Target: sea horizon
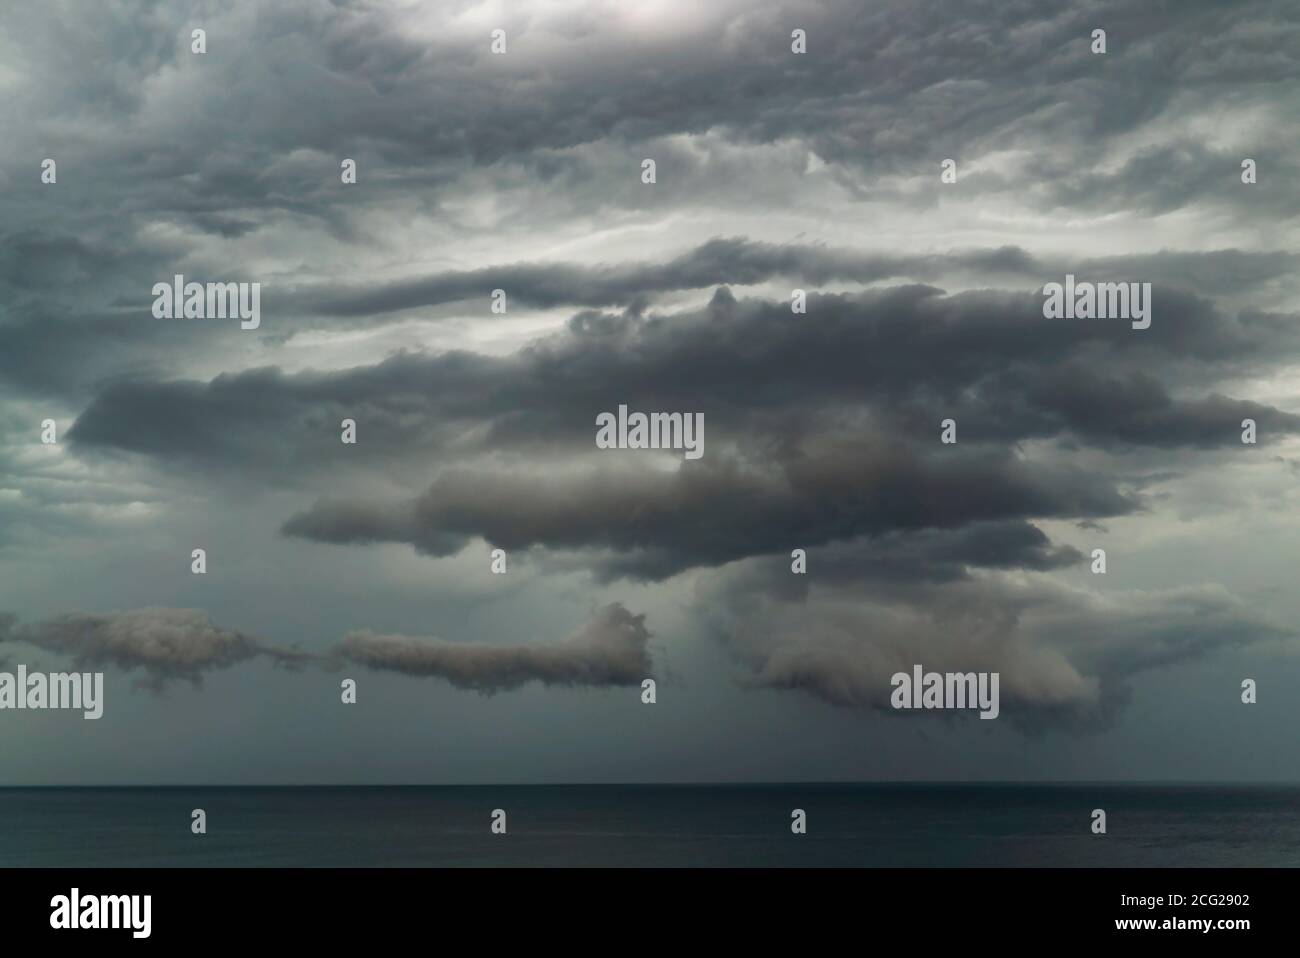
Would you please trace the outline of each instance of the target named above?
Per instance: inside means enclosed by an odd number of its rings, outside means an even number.
[[[0,867],[1268,867],[1300,867],[1300,783],[1096,782],[1015,783],[905,782],[881,783],[567,784],[489,785],[338,785],[3,786],[0,796]],[[1096,809],[1106,811],[1106,832],[1094,831]],[[194,811],[202,810],[203,832],[194,831]],[[791,824],[800,816],[805,824],[801,834]]]
[[[572,788],[602,787],[619,788],[786,788],[807,786],[820,787],[877,787],[914,786],[962,788],[1028,786],[1087,786],[1092,785],[1138,787],[1154,786],[1245,788],[1274,786],[1283,787],[1300,787],[1300,779],[1253,780],[1147,779],[1120,779],[950,780],[901,779],[879,780],[795,780],[730,782],[704,781],[676,781],[660,782],[638,781],[500,782],[338,782],[275,783],[269,782],[239,783],[37,783],[0,785],[0,791],[30,789],[270,789],[473,788]]]

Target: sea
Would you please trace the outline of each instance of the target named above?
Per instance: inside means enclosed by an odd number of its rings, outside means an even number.
[[[897,784],[388,786],[364,787],[0,787],[0,867],[1215,867],[1300,866],[1300,785],[1076,784]],[[193,810],[205,812],[206,834],[192,832]],[[794,810],[804,810],[806,834],[792,832]],[[1106,832],[1093,833],[1094,809],[1105,810]],[[504,812],[504,835],[491,831],[496,810]]]

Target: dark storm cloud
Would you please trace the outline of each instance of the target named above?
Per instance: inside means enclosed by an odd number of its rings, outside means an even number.
[[[547,57],[542,50],[563,49],[554,38],[523,31],[514,41],[518,59],[493,72],[485,49],[467,52],[459,42],[428,51],[394,31],[330,31],[333,98],[327,115],[365,136],[394,110],[404,109],[403,124],[387,124],[391,155],[404,159],[467,152],[479,165],[542,150],[561,150],[607,137],[630,141],[721,128],[742,141],[763,142],[802,136],[826,159],[879,172],[909,170],[942,156],[981,151],[1008,136],[1052,142],[1061,149],[1084,143],[1100,155],[1099,144],[1156,120],[1189,88],[1205,102],[1241,95],[1241,82],[1294,79],[1297,57],[1288,45],[1297,17],[1285,3],[1260,3],[1234,9],[1207,2],[1144,8],[1114,2],[1070,12],[1048,2],[984,8],[978,25],[940,4],[884,3],[869,8],[845,1],[814,10],[806,7],[720,10],[712,28],[671,33],[660,41],[619,31],[617,14],[591,22],[583,57]],[[789,27],[794,22],[809,30],[811,52],[797,59],[789,54]],[[1104,22],[1112,38],[1105,60],[1088,52],[1090,30]],[[351,80],[363,63],[370,82],[386,67],[384,98]],[[582,111],[556,111],[553,104],[583,101]],[[1274,25],[1274,31],[1242,29],[1260,21]],[[653,68],[656,83],[648,90],[644,74]],[[577,92],[599,89],[596,101]],[[380,55],[360,57],[361,45]],[[725,35],[718,21],[734,21]],[[283,26],[298,18],[281,15]]]
[[[348,633],[334,651],[340,658],[373,669],[397,672],[413,676],[442,678],[456,687],[488,694],[513,689],[535,680],[547,686],[615,686],[636,685],[653,673],[647,646],[650,635],[644,624],[644,615],[634,615],[617,603],[609,605],[567,639],[553,645],[473,645],[405,635],[382,635],[367,631]]]
[[[241,461],[251,472],[289,482],[301,477],[304,464],[343,463],[351,448],[339,442],[342,418],[356,419],[369,464],[422,450],[454,448],[492,408],[506,404],[507,399],[490,400],[484,389],[509,392],[517,362],[454,352],[434,359],[403,353],[372,367],[359,367],[342,372],[286,374],[274,367],[221,375],[209,382],[122,382],[105,387],[66,433],[74,448],[105,448],[166,457],[169,463],[226,469]]]
[[[211,51],[189,54],[192,5],[132,2],[75,9],[23,1],[6,8],[0,38],[0,173],[7,196],[0,246],[0,388],[23,397],[59,397],[82,411],[66,438],[84,468],[104,453],[135,452],[166,500],[171,469],[195,471],[223,493],[241,480],[310,489],[282,531],[308,543],[400,542],[442,556],[478,537],[609,578],[655,580],[702,568],[717,601],[700,603],[755,686],[798,690],[843,706],[879,706],[895,668],[997,668],[1015,720],[1092,721],[1116,707],[1132,675],[1282,634],[1216,588],[1101,597],[1048,582],[1084,554],[1049,538],[1033,520],[1067,519],[1087,528],[1155,506],[1135,492],[1152,478],[1111,469],[1118,455],[1164,456],[1240,449],[1240,420],[1255,418],[1265,445],[1300,431],[1296,414],[1232,394],[1293,365],[1300,343],[1297,316],[1279,311],[1297,263],[1285,240],[1296,210],[1300,13],[1293,3],[998,4],[971,15],[946,3],[701,4],[691,29],[628,27],[620,3],[547,22],[523,7],[501,10],[512,53],[495,59],[459,4],[226,3],[202,8]],[[564,644],[487,647],[358,631],[334,650],[343,660],[489,692],[525,684],[618,685],[638,682],[650,668],[643,619],[613,605]],[[251,660],[312,661],[186,610],[145,610],[0,624],[0,635],[89,663],[140,669],[155,686]],[[379,363],[305,373],[315,354],[272,355],[298,332],[368,332],[402,312],[486,298],[497,287],[525,308],[585,307],[564,329],[507,355],[399,353]],[[672,472],[633,471],[634,453],[591,456],[595,415],[619,405],[704,412],[709,454]],[[270,321],[259,334],[151,320],[146,292],[171,274],[265,281]],[[727,233],[737,212],[815,239],[786,245],[733,236],[608,264],[516,253],[583,235],[714,236],[717,210]],[[1135,333],[1125,321],[1044,321],[1038,288],[1064,276],[1155,283],[1153,328]],[[928,213],[951,197],[992,248],[943,251],[889,212]],[[60,533],[50,518],[34,523],[31,472],[4,467],[0,544]],[[1256,235],[1265,249],[1151,250],[1170,230],[1169,213],[1230,247]],[[808,315],[724,288],[780,282],[810,288]],[[718,286],[709,308],[656,312],[659,297]],[[1067,252],[1096,222],[1138,217],[1111,255],[1112,230],[1087,237],[1088,256]],[[862,250],[814,241],[832,217],[863,235]],[[641,157],[658,156],[662,181],[649,193],[635,180]],[[938,161],[953,156],[962,172],[949,195],[937,191]],[[47,189],[33,175],[41,156],[59,157],[60,185]],[[817,285],[933,282],[828,296]],[[790,548],[808,548],[816,579],[789,573]],[[938,421],[958,420],[959,446],[938,446]],[[1241,156],[1260,160],[1260,183],[1240,184]],[[789,53],[791,26],[809,30],[809,54]],[[360,445],[339,443],[340,419],[357,419]],[[339,184],[343,156],[359,160],[359,183]],[[1094,26],[1110,34],[1104,57],[1087,50]],[[384,497],[391,480],[423,494]]]
[[[285,534],[337,543],[400,541],[432,554],[452,553],[475,535],[509,550],[543,546],[550,550],[611,550],[619,557],[606,562],[606,573],[659,579],[689,569],[787,549],[792,541],[810,546],[863,535],[880,535],[899,530],[951,529],[971,523],[1033,517],[1108,517],[1133,511],[1135,503],[1095,476],[1077,470],[1034,465],[1000,453],[926,453],[885,440],[874,445],[858,441],[802,450],[798,455],[766,465],[717,457],[671,473],[609,467],[565,478],[469,469],[449,469],[415,502],[396,506],[325,502],[287,521]],[[971,541],[950,544],[958,555],[979,556]]]
[[[159,689],[172,680],[185,680],[198,685],[205,673],[261,658],[280,666],[296,667],[316,661],[314,656],[295,649],[276,647],[243,632],[218,628],[201,611],[190,609],[151,608],[103,614],[69,613],[27,625],[17,623],[13,615],[0,615],[0,641],[20,642],[69,657],[77,668],[112,666],[127,670],[142,670],[142,684]]]
[[[551,645],[479,645],[397,635],[380,635],[367,630],[350,632],[325,655],[278,647],[240,631],[219,628],[198,610],[153,608],[103,614],[69,613],[24,626],[13,615],[0,613],[0,643],[22,643],[69,658],[77,669],[109,666],[143,672],[142,684],[161,691],[169,681],[186,680],[198,686],[206,673],[260,658],[291,669],[308,666],[331,668],[343,660],[375,669],[444,678],[459,688],[473,689],[486,694],[516,688],[530,681],[569,686],[609,686],[637,684],[652,674],[645,617],[628,612],[622,605],[613,602],[566,639]]]
[[[955,276],[1022,287],[1039,285],[1070,272],[1112,280],[1159,281],[1168,275],[1185,289],[1223,292],[1261,287],[1291,274],[1296,258],[1286,254],[1252,254],[1235,250],[1193,254],[1161,253],[1128,260],[1113,258],[1054,263],[1040,260],[1015,247],[908,256],[861,253],[812,245],[758,243],[739,238],[716,239],[668,262],[585,267],[568,264],[513,265],[345,292],[312,290],[283,292],[285,308],[338,317],[382,316],[384,311],[471,298],[486,300],[492,289],[504,288],[513,302],[540,306],[626,304],[639,311],[657,294],[727,282],[744,285],[783,279],[815,292],[816,285],[836,281],[869,283],[891,278],[922,279]],[[158,321],[151,316],[146,292],[158,276],[171,277],[170,269],[150,272],[137,267],[148,255],[140,251],[127,271],[96,271],[92,281],[122,292],[112,297],[110,308],[83,309],[70,300],[59,304],[15,292],[9,321],[0,326],[7,348],[0,357],[0,381],[37,394],[80,393],[111,372],[110,381],[130,382],[154,375],[201,342],[209,348],[248,343],[234,325]],[[1182,327],[1194,326],[1208,305],[1189,302],[1186,292],[1164,291],[1161,314],[1177,316]],[[593,331],[617,328],[618,322],[588,313],[574,323],[589,323]],[[476,359],[464,355],[451,362],[453,379],[461,379]],[[280,294],[272,286],[264,291],[268,310]],[[1245,348],[1249,338],[1235,331],[1233,349]],[[136,277],[134,289],[124,287],[123,275]],[[1161,329],[1151,336],[1173,336],[1174,329]],[[441,364],[429,374],[444,375]]]
[[[339,421],[350,416],[365,433],[366,454],[387,462],[407,456],[537,448],[590,449],[596,414],[617,407],[703,411],[715,437],[754,447],[788,443],[792,436],[832,429],[864,416],[895,432],[928,438],[945,415],[959,420],[964,438],[1003,442],[1068,434],[1095,445],[1226,446],[1240,442],[1240,419],[1257,418],[1264,443],[1297,428],[1295,416],[1260,404],[1206,393],[1215,381],[1286,364],[1300,352],[1300,329],[1291,317],[1252,312],[1227,317],[1206,300],[1163,287],[1155,288],[1152,328],[1136,332],[1123,320],[1044,320],[1041,294],[978,291],[947,296],[930,287],[901,287],[858,294],[811,296],[808,316],[792,316],[787,304],[719,298],[706,310],[646,317],[589,313],[574,316],[567,329],[504,358],[458,351],[434,355],[403,353],[375,365],[336,372],[286,374],[274,367],[224,375],[207,382],[125,381],[103,388],[68,432],[76,450],[121,449],[161,457],[170,463],[252,472],[289,482],[301,472],[290,465],[344,463],[352,450],[338,442]]]
[[[766,554],[759,562],[775,572],[765,585],[773,596],[802,597],[809,589],[809,577],[791,574],[793,546],[802,547],[819,583],[860,586],[867,581],[876,584],[948,583],[970,578],[974,569],[1046,572],[1066,568],[1082,563],[1084,556],[1072,546],[1055,544],[1031,522],[1019,519],[973,519],[963,526],[897,529],[830,541],[801,535],[755,544],[750,555]],[[654,578],[667,576],[690,564],[689,558],[667,548],[641,549],[624,554],[609,548],[581,552],[581,562],[558,559],[555,564],[562,569],[594,569],[603,577]]]
[[[155,29],[128,28],[119,11],[93,8],[52,23],[40,6],[18,5],[13,30],[40,53],[15,48],[15,60],[48,114],[110,117],[99,141],[35,123],[45,144],[76,157],[89,151],[115,187],[112,211],[180,217],[223,236],[281,214],[316,218],[344,230],[354,198],[335,188],[338,155],[360,158],[372,198],[451,189],[464,171],[515,165],[532,181],[556,178],[580,146],[606,141],[623,145],[715,130],[742,144],[804,139],[823,159],[871,174],[929,171],[941,156],[977,156],[1011,141],[1049,146],[1085,165],[1105,161],[1109,142],[1162,118],[1191,90],[1202,110],[1275,102],[1268,84],[1295,81],[1297,13],[1283,1],[1230,6],[1208,2],[1138,8],[1118,1],[1071,12],[1047,2],[984,8],[977,24],[940,4],[884,3],[867,9],[846,0],[817,9],[794,5],[720,7],[696,30],[670,31],[658,41],[623,24],[617,10],[585,20],[580,41],[561,23],[539,26],[521,11],[504,11],[501,24],[512,35],[510,56],[491,57],[485,36],[461,29],[413,36],[413,11],[296,2],[256,8],[237,5],[209,16],[210,52],[201,59],[188,53],[189,11],[182,7],[138,7]],[[1280,183],[1293,169],[1294,130],[1278,123],[1256,135]],[[1092,199],[1092,186],[1049,165],[1042,183],[1050,203]],[[156,92],[160,82],[221,93],[201,114],[191,113]],[[1178,175],[1161,208],[1222,192],[1219,181]],[[1134,159],[1122,174],[1128,181],[1167,182],[1169,163]],[[106,78],[85,52],[113,48],[121,67]],[[809,30],[810,52],[798,58],[788,52],[791,22]],[[1111,32],[1106,56],[1088,53],[1089,33],[1100,22]],[[1279,217],[1289,211],[1260,198],[1259,213]]]
[[[1046,571],[1071,567],[1083,561],[1083,554],[1071,546],[1053,544],[1046,534],[1027,520],[977,520],[956,528],[927,527],[920,529],[898,530],[874,536],[829,544],[812,552],[817,571],[816,581],[833,585],[841,583],[854,584],[866,580],[877,582],[945,582],[968,578],[971,568]],[[772,566],[783,571],[770,582],[774,592],[801,594],[809,587],[807,577],[785,575],[785,559]]]
[[[876,709],[890,714],[891,675],[920,664],[928,671],[999,671],[1003,717],[1029,733],[1049,727],[1100,728],[1115,720],[1117,709],[1128,700],[1131,680],[1139,674],[1264,641],[1297,637],[1219,587],[1201,586],[1150,592],[1090,593],[1037,579],[1025,580],[986,574],[938,584],[921,578],[880,578],[870,568],[848,568],[833,554],[809,556],[819,569],[811,584],[793,584],[787,565],[774,559],[750,562],[709,575],[700,584],[696,600],[704,617],[744,670],[741,681],[750,686],[800,691],[839,707]]]
[[[1040,378],[1029,393],[1042,409],[1055,413],[1068,428],[1083,439],[1101,445],[1121,443],[1160,447],[1193,445],[1205,447],[1222,446],[1238,440],[1244,419],[1251,418],[1264,433],[1275,438],[1300,432],[1300,417],[1254,402],[1234,400],[1216,393],[1204,399],[1180,402],[1173,400],[1154,377],[1135,373],[1124,378],[1100,376],[1081,367],[1058,367]]]
[[[486,188],[548,183],[582,215],[605,203],[636,205],[586,174],[566,176],[592,144],[639,158],[652,140],[712,132],[740,146],[803,139],[823,158],[866,174],[931,172],[939,155],[976,156],[1006,143],[1049,145],[1070,167],[1046,159],[1040,173],[1004,183],[1022,201],[1066,209],[1106,204],[1165,210],[1206,197],[1249,207],[1257,223],[1291,214],[1296,195],[1271,184],[1294,182],[1295,124],[1265,124],[1254,137],[1268,174],[1247,190],[1235,181],[1239,158],[1163,144],[1110,169],[1108,143],[1186,107],[1174,101],[1191,90],[1204,110],[1287,105],[1271,91],[1297,76],[1297,14],[1285,3],[1254,3],[1232,9],[1206,2],[1143,11],[1119,2],[1076,13],[1045,3],[982,10],[978,25],[935,4],[719,7],[704,26],[653,40],[624,25],[616,11],[578,16],[582,31],[507,10],[513,53],[491,58],[484,37],[456,31],[414,35],[419,18],[379,7],[290,2],[269,9],[238,5],[210,13],[211,52],[200,58],[187,52],[191,12],[182,6],[133,4],[52,17],[43,5],[19,3],[11,10],[13,105],[41,103],[41,112],[5,124],[21,138],[14,161],[56,154],[65,170],[56,189],[16,180],[0,241],[0,277],[32,300],[10,304],[0,376],[28,391],[82,391],[97,377],[136,377],[192,347],[193,339],[146,319],[144,292],[188,255],[224,274],[249,271],[239,247],[214,257],[190,230],[235,240],[278,228],[317,229],[342,243],[375,243],[382,223],[414,202],[432,218],[469,173],[487,177]],[[267,301],[341,320],[473,297],[504,287],[523,304],[633,305],[656,292],[795,275],[810,283],[904,277],[930,281],[954,269],[1043,282],[1022,250],[991,251],[989,262],[937,255],[885,255],[731,242],[714,243],[668,263],[599,267],[521,262],[389,282],[345,280],[326,288],[291,275],[267,287]],[[360,159],[364,188],[340,190],[336,175],[341,154]],[[1088,32],[1104,21],[1112,40],[1105,58],[1087,53]],[[792,21],[810,30],[810,54],[792,57],[787,46]],[[116,70],[85,67],[103,48],[115,51]],[[670,190],[693,209],[700,203],[685,180]],[[519,223],[554,214],[529,208],[510,213]],[[94,135],[63,121],[81,117]],[[201,91],[204,110],[185,107]],[[103,316],[106,302],[129,312]],[[983,172],[961,188],[977,190]]]

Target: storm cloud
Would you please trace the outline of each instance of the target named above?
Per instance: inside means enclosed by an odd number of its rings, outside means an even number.
[[[715,435],[729,435],[738,443],[769,445],[855,417],[910,435],[932,431],[943,413],[963,422],[963,438],[1010,441],[1070,436],[1098,445],[1223,446],[1239,442],[1240,419],[1255,417],[1264,443],[1292,433],[1300,422],[1293,413],[1212,391],[1209,386],[1284,365],[1300,350],[1300,333],[1293,317],[1253,312],[1232,317],[1201,297],[1158,288],[1152,328],[1136,333],[1121,321],[1043,319],[1041,294],[976,291],[947,295],[932,287],[905,286],[850,295],[812,295],[807,318],[792,317],[788,304],[724,298],[702,309],[647,316],[580,313],[561,331],[540,338],[504,358],[459,350],[433,354],[403,352],[376,364],[339,371],[287,373],[273,366],[222,375],[206,382],[139,380],[114,383],[100,391],[68,431],[75,447],[140,452],[180,465],[260,473],[273,481],[287,481],[294,463],[344,464],[350,451],[338,443],[338,424],[345,416],[365,425],[367,455],[382,458],[589,446],[595,415],[620,403],[704,411]]]
[[[198,609],[151,608],[102,614],[69,613],[31,624],[17,623],[12,615],[0,616],[0,641],[20,642],[70,658],[77,668],[111,666],[129,671],[139,669],[143,674],[142,684],[159,690],[171,680],[185,680],[197,685],[208,671],[225,669],[259,657],[279,666],[299,667],[314,661],[314,655],[294,649],[277,647],[245,633],[216,626]]]
[[[967,524],[1030,517],[1106,517],[1130,512],[1138,504],[1094,477],[1066,469],[1039,467],[1001,455],[944,457],[916,454],[906,448],[848,444],[794,455],[772,467],[718,459],[705,468],[659,473],[607,467],[562,480],[451,469],[417,501],[391,506],[324,502],[288,520],[282,530],[290,535],[338,544],[401,541],[434,555],[455,551],[474,535],[504,548],[594,549],[617,554],[606,561],[608,574],[632,574],[659,579],[695,566],[708,566],[779,550],[794,537],[808,545],[888,532],[955,529]]]
[[[549,686],[611,686],[638,685],[653,674],[647,644],[650,637],[642,615],[634,615],[618,604],[610,604],[570,636],[558,643],[529,645],[493,645],[458,643],[429,638],[358,631],[347,634],[334,649],[335,656],[370,669],[392,671],[412,676],[441,678],[460,689],[471,689],[487,695],[515,688],[534,681]]]
[[[1297,632],[1259,613],[1220,587],[1205,584],[1153,592],[1098,593],[998,571],[969,571],[992,563],[974,559],[963,576],[948,582],[925,576],[889,574],[869,565],[846,564],[834,551],[810,554],[810,561],[829,570],[810,582],[799,581],[780,563],[765,560],[733,567],[702,579],[696,597],[701,612],[744,669],[738,679],[749,686],[802,692],[846,709],[872,709],[890,713],[891,676],[920,664],[929,672],[999,672],[1004,715],[1025,733],[1055,728],[1093,729],[1116,721],[1118,711],[1129,699],[1132,680],[1148,670],[1167,668],[1260,642],[1295,641]]]
[[[981,775],[1121,777],[1157,752],[1176,778],[1275,772],[1233,739],[1267,708],[1237,709],[1241,677],[1293,674],[1300,425],[1300,98],[1300,10],[1283,0],[1010,4],[560,0],[523,4],[127,0],[107,6],[18,0],[0,11],[0,538],[0,636],[7,661],[30,653],[136,675],[168,697],[142,696],[131,742],[159,727],[206,734],[221,721],[199,711],[217,685],[286,731],[280,740],[234,728],[207,759],[155,740],[158,775],[327,781],[346,749],[362,779],[424,781],[437,728],[458,730],[437,752],[444,780],[547,779],[566,761],[623,779],[946,776],[945,758],[906,737],[923,727],[952,755],[971,733],[959,722],[880,721],[896,670],[998,670],[1007,722],[975,723]],[[262,324],[153,317],[151,289],[178,273],[195,282],[260,282]],[[619,408],[703,416],[705,455],[595,448],[596,416]],[[1044,318],[1042,288],[1065,280],[1151,283],[1151,321]],[[115,774],[108,749],[40,738],[14,781]],[[680,671],[673,707],[632,720],[589,690]],[[337,668],[366,670],[366,710],[339,710]],[[1136,726],[1137,718],[1177,713],[1189,728]],[[193,548],[209,549],[208,573],[190,575]],[[488,567],[495,548],[510,554],[506,576]],[[189,51],[194,27],[207,30],[207,53]],[[494,730],[522,729],[515,753]]]

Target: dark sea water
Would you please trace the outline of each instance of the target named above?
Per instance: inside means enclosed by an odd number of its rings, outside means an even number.
[[[95,867],[164,866],[1186,866],[1300,866],[1300,786],[1132,785],[890,785],[349,787],[259,788],[0,788],[0,866]],[[507,835],[491,835],[489,818],[495,807],[507,810]],[[197,807],[207,811],[208,834],[192,835],[190,812]],[[792,835],[790,812],[797,807],[807,811],[808,833]],[[1091,809],[1107,811],[1107,835],[1090,833]]]

